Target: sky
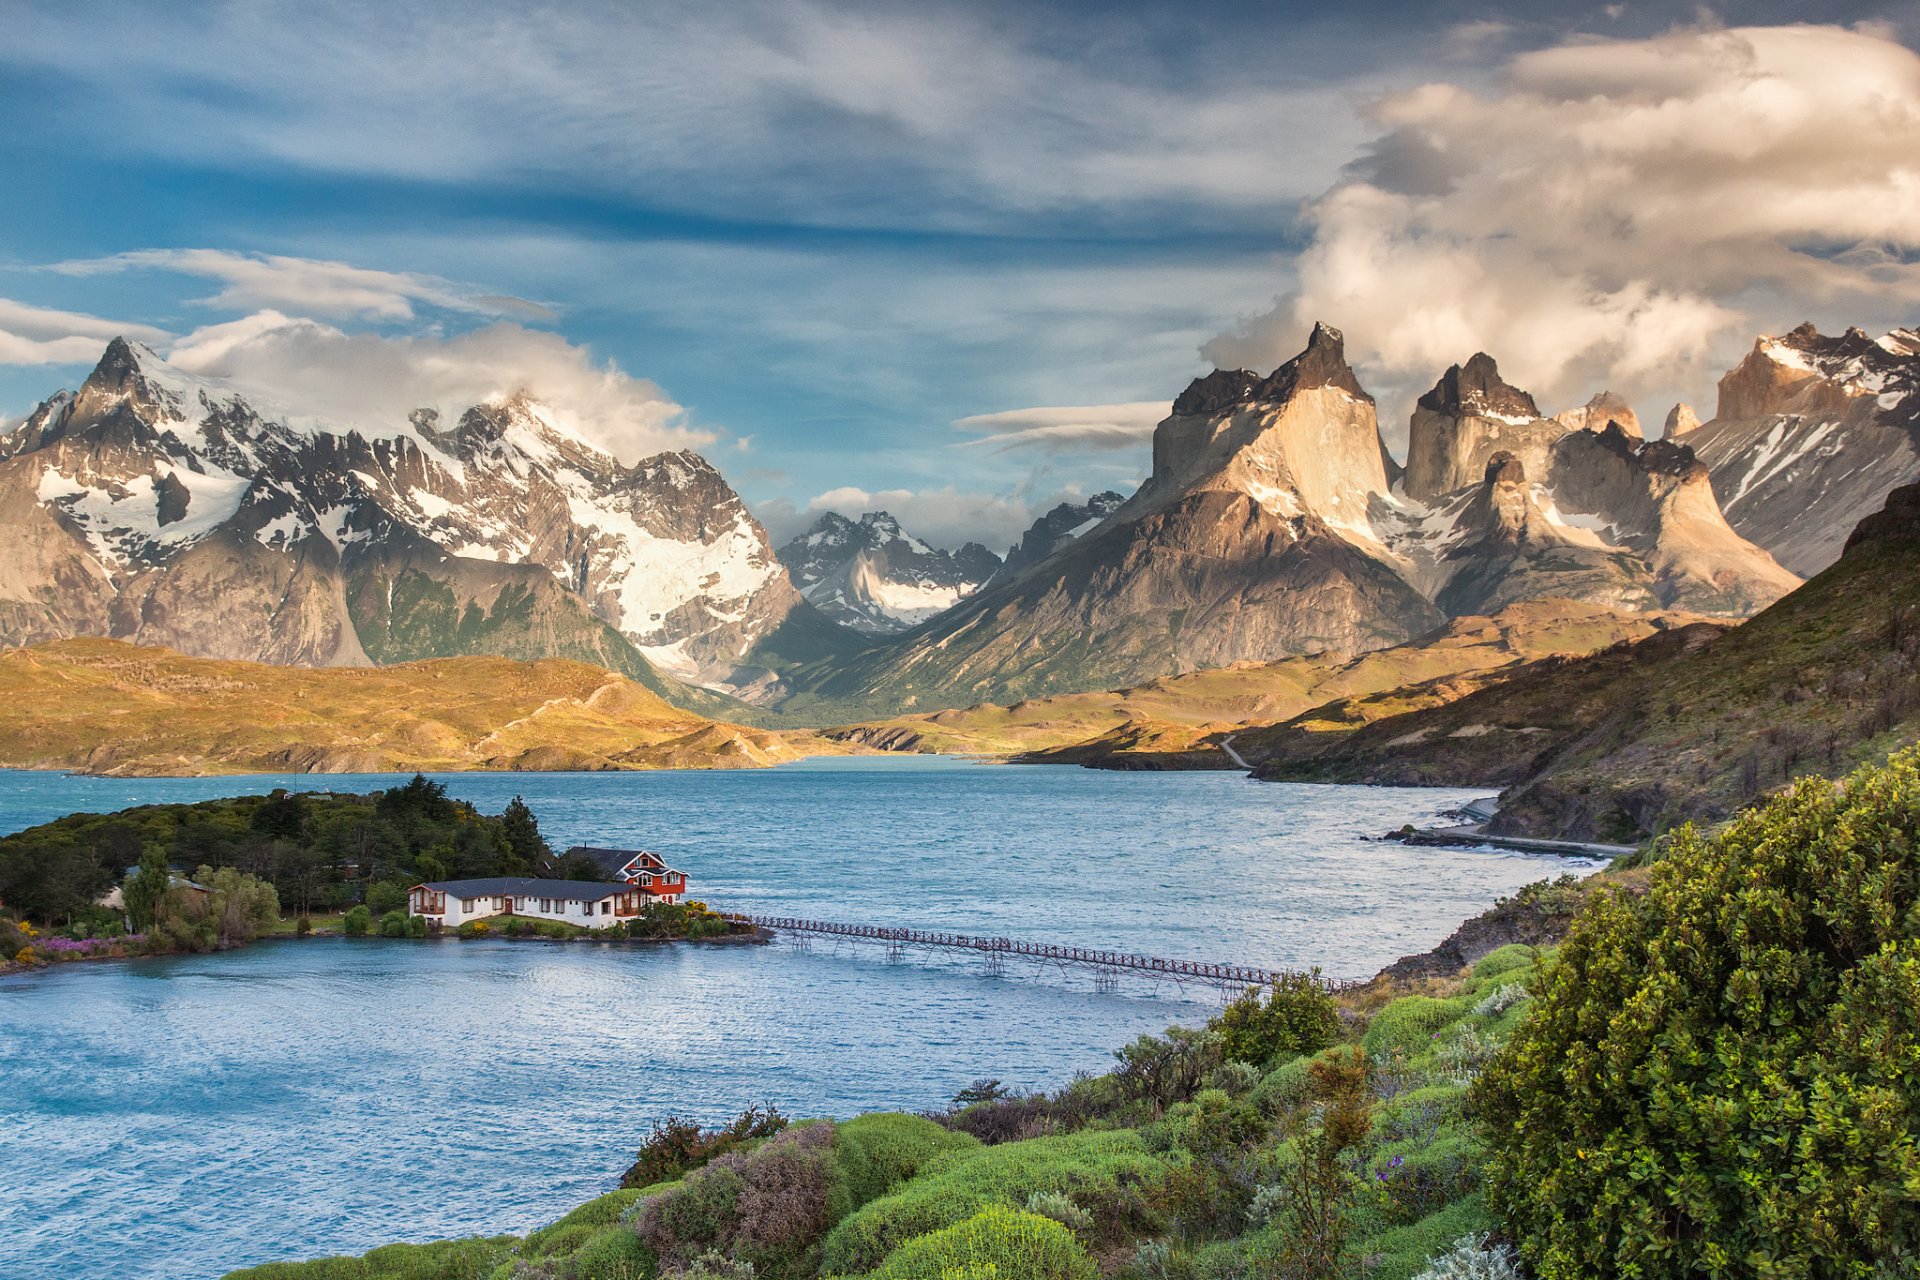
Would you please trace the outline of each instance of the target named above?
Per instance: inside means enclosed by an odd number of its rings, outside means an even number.
[[[1655,423],[1682,397],[1710,417],[1714,382],[1763,331],[1920,323],[1920,1],[1842,4],[1208,3],[823,3],[819,1],[425,4],[9,0],[1,9],[0,424],[82,378],[117,333],[277,403],[377,432],[423,404],[454,412],[485,395],[530,390],[623,460],[688,447],[708,455],[781,539],[823,510],[889,509],[929,541],[1004,546],[1052,503],[1143,479],[1152,427],[1187,381],[1216,365],[1269,369],[1297,351],[1315,318],[1337,325],[1396,449],[1413,399],[1450,364],[1484,348],[1550,412],[1611,386]]]

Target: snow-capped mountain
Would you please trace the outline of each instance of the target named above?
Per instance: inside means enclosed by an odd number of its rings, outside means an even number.
[[[776,553],[803,596],[830,619],[868,634],[893,634],[929,619],[975,592],[1001,566],[998,557],[978,543],[970,542],[953,552],[937,549],[907,533],[890,513],[878,511],[863,514],[856,523],[835,512],[826,512],[807,532],[792,540]]]
[[[1049,556],[1069,542],[1090,532],[1124,503],[1124,496],[1116,492],[1102,491],[1080,503],[1062,502],[1040,517],[1025,531],[1019,544],[1010,547],[996,574],[996,578],[1007,579]]]
[[[303,421],[217,381],[186,376],[148,349],[116,339],[78,393],[57,393],[0,442],[0,524],[11,536],[0,556],[0,639],[15,643],[75,634],[110,635],[211,656],[329,665],[473,652],[584,657],[618,669],[657,666],[684,678],[722,684],[749,648],[800,604],[760,527],[718,473],[695,453],[667,453],[627,467],[563,426],[544,404],[514,396],[474,406],[449,425],[425,410],[377,435]]]
[[[1720,380],[1717,412],[1711,421],[1685,431],[1692,410],[1675,414],[1686,442],[1710,469],[1713,487],[1730,523],[1739,533],[1771,551],[1785,566],[1802,575],[1816,574],[1837,559],[1848,536],[1861,519],[1881,509],[1890,490],[1920,478],[1920,331],[1899,328],[1875,340],[1856,327],[1837,337],[1823,336],[1809,323],[1781,337],[1762,337],[1743,361]]]
[[[1506,383],[1484,353],[1448,370],[1416,409],[1405,473],[1387,455],[1369,397],[1346,362],[1340,332],[1320,324],[1300,354],[1269,374],[1221,369],[1191,383],[1154,432],[1152,475],[1131,498],[1038,562],[1010,568],[982,591],[921,628],[807,680],[806,695],[933,706],[1111,687],[1171,673],[1318,651],[1360,651],[1408,640],[1453,615],[1491,611],[1518,600],[1563,597],[1634,609],[1671,608],[1743,617],[1791,590],[1799,580],[1726,526],[1705,469],[1684,444],[1643,440],[1619,420],[1624,405],[1606,393],[1557,418],[1543,415],[1530,395]]]

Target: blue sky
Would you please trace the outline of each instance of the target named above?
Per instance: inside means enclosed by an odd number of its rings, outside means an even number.
[[[1696,6],[1460,4],[643,4],[39,3],[6,9],[0,215],[0,420],[82,377],[105,333],[130,330],[202,368],[291,397],[328,378],[327,405],[368,418],[508,378],[539,380],[626,454],[686,444],[707,452],[780,534],[821,506],[887,505],[934,540],[1003,543],[1052,500],[1139,481],[1159,407],[1212,362],[1273,364],[1291,352],[1314,314],[1342,326],[1393,437],[1409,394],[1481,345],[1550,399],[1623,385],[1647,415],[1682,395],[1699,400],[1754,332],[1797,322],[1891,324],[1920,315],[1911,168],[1920,152],[1920,5]],[[1809,38],[1742,32],[1785,20],[1824,24]],[[1836,203],[1800,208],[1813,188],[1842,192]]]

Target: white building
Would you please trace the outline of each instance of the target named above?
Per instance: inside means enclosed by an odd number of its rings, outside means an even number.
[[[505,916],[555,921],[593,930],[623,924],[642,913],[654,895],[634,884],[537,879],[521,877],[492,877],[477,879],[424,883],[414,886],[409,895],[409,912],[443,928],[456,928],[470,921]]]

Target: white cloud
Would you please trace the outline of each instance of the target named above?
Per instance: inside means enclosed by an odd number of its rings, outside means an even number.
[[[981,438],[965,442],[963,447],[993,446],[1001,450],[1028,447],[1055,449],[1065,447],[1112,449],[1135,448],[1150,439],[1155,426],[1169,413],[1168,401],[1145,401],[1103,405],[1035,407],[968,416],[953,423],[955,429],[981,433]]]
[[[1295,285],[1275,309],[1205,348],[1220,365],[1268,367],[1292,354],[1312,319],[1327,319],[1345,330],[1349,353],[1390,406],[1478,348],[1494,354],[1510,379],[1557,403],[1575,402],[1603,383],[1631,396],[1691,387],[1698,393],[1760,328],[1780,329],[1810,314],[1873,324],[1912,314],[1920,285],[1920,56],[1876,34],[1827,26],[1677,32],[1649,40],[1573,43],[1512,58],[1495,90],[1483,94],[1439,82],[1380,100],[1371,113],[1381,132],[1365,158],[1307,211],[1313,240],[1297,261]]]
[[[108,319],[82,313],[38,307],[0,297],[0,365],[30,365],[92,362],[99,358],[106,343],[116,335],[149,342],[163,340],[166,332],[151,326]]]
[[[67,275],[88,276],[135,270],[161,270],[219,282],[222,286],[213,296],[194,300],[197,304],[233,310],[273,309],[331,318],[359,318],[388,321],[413,319],[417,302],[477,315],[551,319],[551,310],[537,303],[461,287],[433,276],[360,267],[348,263],[272,254],[251,254],[212,249],[149,249],[54,264],[50,269]]]
[[[705,447],[716,439],[715,433],[686,426],[683,410],[650,380],[631,377],[611,363],[596,363],[589,351],[556,335],[502,322],[456,336],[351,334],[318,321],[267,311],[193,331],[172,346],[167,359],[189,372],[223,378],[272,405],[290,407],[302,416],[379,435],[402,428],[413,408],[434,407],[449,421],[486,397],[524,392],[548,405],[564,425],[627,462],[668,449]]]

